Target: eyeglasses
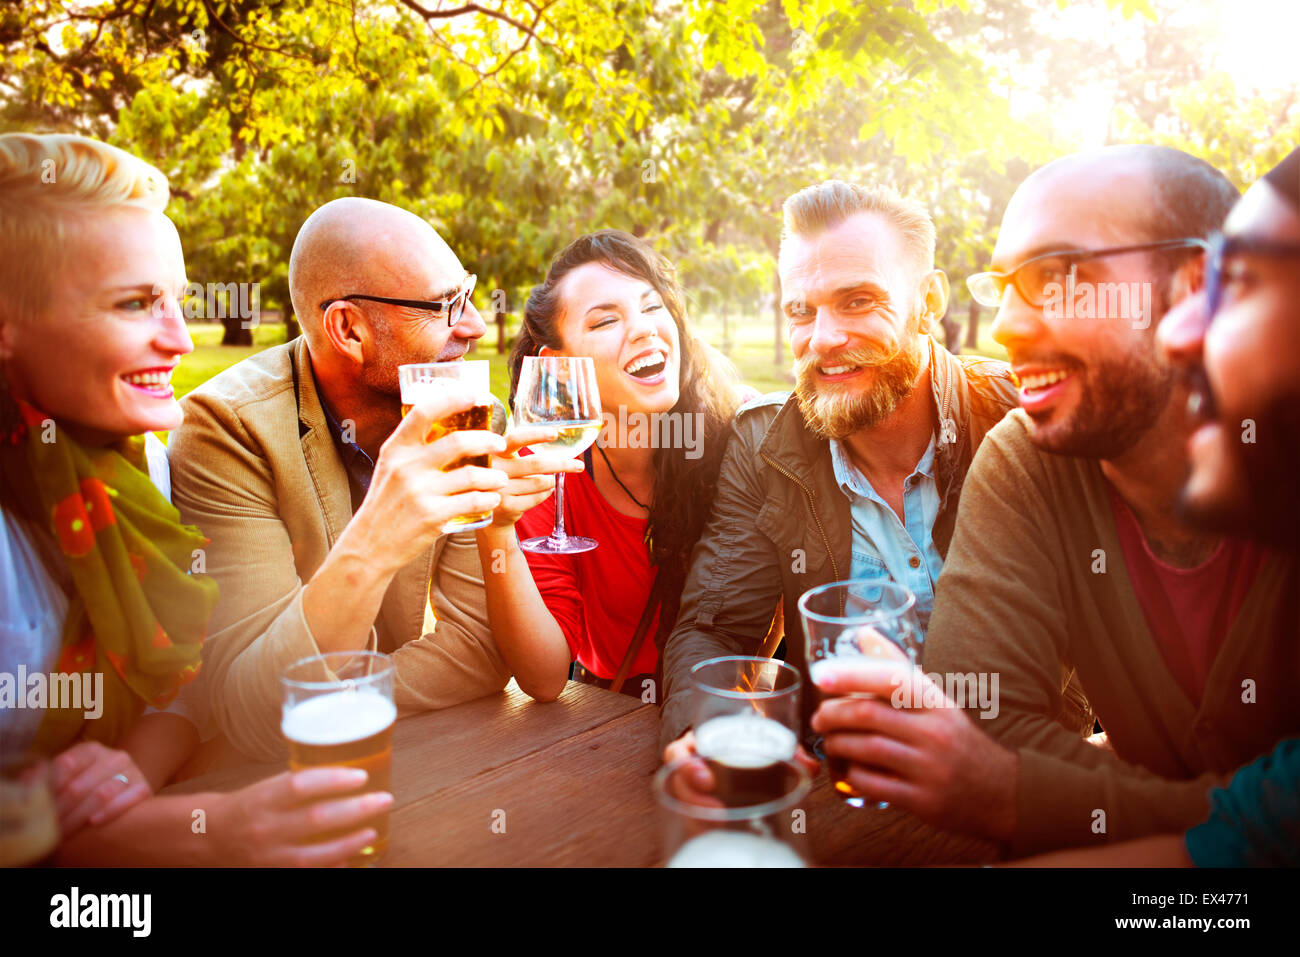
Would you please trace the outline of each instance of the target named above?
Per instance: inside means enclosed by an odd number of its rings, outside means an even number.
[[[1129,253],[1190,248],[1206,249],[1209,243],[1197,237],[1154,242],[1145,244],[1089,250],[1070,250],[1046,253],[1027,260],[1008,273],[990,271],[975,274],[967,278],[967,286],[976,302],[988,306],[995,307],[1000,306],[1007,286],[1012,285],[1026,304],[1035,307],[1042,307],[1050,297],[1045,287],[1053,283],[1063,286],[1079,262]]]
[[[464,308],[474,290],[477,278],[475,274],[469,274],[457,292],[448,299],[429,301],[403,299],[354,294],[327,300],[321,303],[320,307],[323,311],[336,302],[363,300],[429,311],[447,315],[449,328],[454,327],[463,314]]]
[[[1209,242],[1208,258],[1205,283],[1207,309],[1206,322],[1212,322],[1223,302],[1224,292],[1223,272],[1225,264],[1230,257],[1243,254],[1271,257],[1300,257],[1300,244],[1279,242],[1245,236],[1225,236],[1222,232],[1213,234]]]

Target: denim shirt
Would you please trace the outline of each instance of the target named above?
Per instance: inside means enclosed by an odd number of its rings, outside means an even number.
[[[934,587],[944,563],[933,541],[931,531],[940,508],[940,498],[934,471],[935,441],[934,436],[913,472],[904,483],[904,521],[875,491],[869,482],[853,464],[844,445],[833,438],[830,444],[835,481],[849,501],[852,524],[852,554],[851,577],[855,579],[891,579],[908,588],[917,596],[916,610],[922,633],[927,629],[934,598]]]

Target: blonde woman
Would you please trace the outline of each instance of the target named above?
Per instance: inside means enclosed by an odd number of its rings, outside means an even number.
[[[374,837],[360,823],[391,802],[391,796],[341,797],[358,786],[357,773],[340,769],[281,775],[232,794],[159,798],[152,793],[172,777],[198,744],[200,719],[183,705],[183,689],[198,674],[209,615],[218,597],[215,582],[190,572],[194,552],[206,542],[171,506],[165,450],[151,432],[176,428],[182,419],[169,380],[181,356],[193,350],[179,304],[187,280],[178,233],[164,213],[170,191],[162,173],[117,148],[75,135],[0,135],[0,568],[0,672],[61,676],[101,690],[93,710],[83,702],[49,701],[44,709],[0,709],[4,759],[23,753],[48,758],[63,837],[57,860],[76,864],[329,864],[345,860]],[[322,830],[350,830],[344,838],[308,847],[298,844]],[[192,833],[192,810],[206,809],[206,834]],[[327,798],[319,807],[301,807],[304,798]]]

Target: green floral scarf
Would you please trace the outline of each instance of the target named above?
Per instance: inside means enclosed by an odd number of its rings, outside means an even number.
[[[113,745],[124,736],[146,705],[164,709],[199,671],[206,628],[219,593],[215,579],[190,572],[199,550],[209,542],[195,527],[182,525],[179,514],[148,478],[143,435],[103,448],[84,447],[50,418],[20,400],[20,428],[12,438],[25,444],[26,457],[42,511],[75,587],[63,631],[58,673],[103,673],[103,711],[98,719],[87,719],[82,708],[49,709],[34,742],[38,753],[54,754],[77,740],[87,739]]]

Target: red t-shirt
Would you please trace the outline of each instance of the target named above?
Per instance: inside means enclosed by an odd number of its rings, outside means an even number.
[[[588,472],[566,475],[564,493],[565,533],[596,539],[598,548],[575,555],[553,555],[525,552],[534,580],[545,603],[564,634],[575,659],[598,677],[610,679],[615,675],[634,634],[650,592],[653,572],[644,538],[649,521],[619,513],[601,496]],[[515,525],[519,539],[549,535],[553,527],[555,504],[553,495],[524,514]],[[658,616],[656,612],[628,675],[654,673],[658,654],[654,642]]]
[[[1205,562],[1192,568],[1180,568],[1168,565],[1152,554],[1136,518],[1112,487],[1110,497],[1117,530],[1130,579],[1150,631],[1168,667],[1194,703],[1201,702],[1208,673],[1260,567],[1266,551],[1254,543],[1225,538]]]

